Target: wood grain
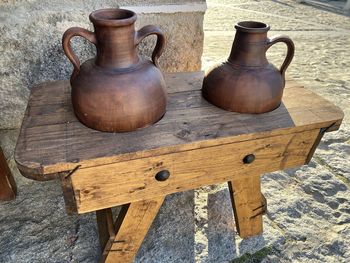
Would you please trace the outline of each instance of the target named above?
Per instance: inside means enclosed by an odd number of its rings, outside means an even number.
[[[59,174],[61,183],[61,188],[63,193],[63,197],[65,202],[66,212],[68,215],[72,215],[77,213],[77,207],[73,189],[70,176],[67,176],[67,173],[63,173],[63,172]]]
[[[208,103],[201,95],[203,72],[167,74],[165,77],[168,89],[168,99],[167,112],[159,122],[147,128],[127,133],[104,133],[87,128],[76,119],[71,106],[70,87],[68,81],[47,82],[32,89],[15,152],[15,159],[22,175],[37,180],[49,180],[61,176],[62,187],[68,212],[82,213],[96,211],[101,247],[103,251],[102,261],[111,262],[131,262],[140,246],[166,195],[207,185],[228,182],[231,194],[239,234],[244,238],[262,232],[262,216],[255,213],[263,203],[260,188],[260,174],[302,165],[308,162],[318,139],[320,139],[320,129],[329,127],[328,131],[337,130],[343,118],[343,112],[331,103],[310,91],[291,81],[287,82],[282,104],[274,111],[263,114],[239,114],[222,110]],[[169,170],[170,176],[166,181],[157,181],[154,176],[161,170]],[[123,205],[116,222],[114,224],[110,207]],[[243,161],[244,157],[250,154],[255,154],[255,161],[246,165]]]
[[[117,228],[115,239],[110,248],[103,256],[101,261],[108,263],[119,263],[132,262],[148,231],[161,206],[164,200],[164,197],[158,197],[157,199],[145,200],[128,205],[122,217],[118,217]]]
[[[8,166],[5,156],[0,146],[0,200],[3,201],[8,201],[13,199],[16,197],[17,189],[16,184],[12,175],[11,171]]]
[[[260,175],[249,174],[244,178],[234,179],[228,182],[230,193],[231,200],[236,224],[236,228],[238,233],[241,238],[246,238],[252,236],[257,235],[263,232],[262,214],[264,203],[262,200],[261,188],[260,179]]]
[[[201,97],[200,90],[204,73],[183,73],[169,74],[165,76],[169,94],[167,112],[161,121],[150,127],[127,133],[108,133],[100,132],[87,128],[76,119],[73,113],[70,101],[70,87],[68,81],[47,82],[32,89],[24,120],[22,126],[15,153],[15,158],[19,168],[23,175],[36,180],[49,180],[57,176],[59,172],[72,170],[78,165],[84,168],[154,156],[203,148],[218,145],[266,137],[322,128],[333,125],[335,130],[340,124],[343,117],[342,111],[331,103],[308,90],[292,82],[287,82],[282,105],[277,109],[269,113],[257,115],[251,114],[240,114],[224,111],[210,104]]]
[[[107,250],[109,250],[115,237],[115,230],[112,211],[109,207],[109,209],[105,209],[99,210],[96,211],[96,218],[99,235],[99,239],[100,243],[101,251],[106,252],[105,254],[108,254]]]
[[[134,160],[105,165],[79,169],[71,176],[72,183],[79,214],[100,209],[119,205],[196,188],[201,186],[230,181],[252,174],[261,174],[292,167],[303,165],[314,142],[320,130],[311,130],[298,133],[271,137],[192,150],[152,157],[142,158]],[[155,173],[165,169],[172,175],[166,181],[160,182],[155,179]],[[247,154],[254,154],[256,158],[252,164],[244,164],[242,160]]]

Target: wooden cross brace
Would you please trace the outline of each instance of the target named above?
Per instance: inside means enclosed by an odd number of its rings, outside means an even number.
[[[96,215],[100,242],[102,253],[101,262],[121,263],[132,262],[162,204],[165,196],[149,200],[145,200],[128,204],[122,206],[116,220],[114,220],[111,208],[96,211]],[[243,238],[259,234],[263,232],[262,216],[266,211],[266,201],[260,190],[260,175],[228,182],[236,224],[238,234]]]

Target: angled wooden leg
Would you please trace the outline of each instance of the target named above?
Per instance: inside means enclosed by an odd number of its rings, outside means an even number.
[[[160,197],[154,199],[141,201],[123,205],[121,210],[115,223],[110,224],[112,216],[107,211],[109,210],[102,210],[97,213],[97,220],[100,221],[101,226],[99,226],[100,241],[103,252],[101,262],[119,263],[120,262],[124,263],[131,262],[134,258],[146,235],[164,200],[164,197]],[[116,233],[113,235],[114,228]],[[107,226],[102,223],[105,222]]]
[[[248,176],[242,179],[236,179],[229,182],[228,183],[235,219],[237,231],[240,237],[244,238],[260,234],[263,230],[262,217],[266,210],[266,201],[261,192],[260,176],[255,175],[253,176]]]
[[[115,227],[114,225],[112,212],[111,208],[107,208],[109,209],[105,209],[96,211],[96,215],[97,223],[99,234],[99,239],[102,252],[102,254],[109,250],[111,245],[114,240],[115,236]]]

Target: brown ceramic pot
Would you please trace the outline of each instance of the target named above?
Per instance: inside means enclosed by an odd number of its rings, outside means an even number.
[[[101,131],[116,132],[131,131],[154,123],[161,119],[166,110],[166,99],[165,84],[162,73],[158,68],[158,58],[164,49],[165,37],[158,27],[151,25],[146,26],[136,32],[134,25],[137,17],[134,12],[122,9],[101,9],[91,13],[89,17],[94,26],[94,33],[79,27],[69,28],[63,35],[62,43],[64,51],[74,67],[71,78],[72,96],[72,103],[77,118],[88,127]],[[88,60],[81,65],[78,59],[74,54],[70,45],[70,39],[75,36],[80,36],[88,40],[96,46],[97,54],[95,58]],[[137,50],[137,45],[146,37],[154,33],[157,37],[157,42],[152,55],[152,61],[140,59]]]
[[[227,61],[211,69],[206,75],[203,82],[202,93],[205,99],[211,103],[225,110],[243,113],[263,113],[273,110],[279,106],[281,102],[285,81],[285,72],[293,58],[294,54],[294,45],[291,39],[286,36],[277,36],[270,39],[266,36],[270,27],[263,23],[250,21],[238,22],[235,27],[237,31],[234,40],[230,55]],[[266,56],[266,52],[271,46],[278,42],[283,42],[288,46],[287,55],[280,69],[278,69],[267,61]]]

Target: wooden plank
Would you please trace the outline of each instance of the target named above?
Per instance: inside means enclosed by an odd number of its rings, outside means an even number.
[[[167,86],[167,90],[168,94],[179,92],[198,90],[200,90],[201,89],[204,76],[204,72],[183,72],[181,73],[170,73],[164,74],[165,80]]]
[[[60,170],[70,170],[78,163],[86,167],[98,164],[109,163],[128,159],[139,158],[140,155],[139,151],[143,151],[141,154],[143,156],[147,155],[146,150],[150,151],[149,155],[154,155],[153,149],[161,150],[163,154],[165,149],[158,149],[162,147],[168,148],[169,152],[176,150],[178,151],[198,148],[207,145],[217,144],[249,139],[254,137],[258,138],[260,135],[255,133],[251,124],[255,122],[255,127],[261,133],[270,131],[269,123],[280,119],[279,126],[280,130],[274,133],[281,133],[290,127],[288,132],[299,131],[303,129],[310,128],[310,129],[329,125],[337,122],[338,112],[332,112],[328,108],[328,114],[322,115],[329,118],[325,121],[317,117],[318,115],[311,111],[304,111],[299,112],[290,110],[294,115],[312,118],[318,118],[319,122],[308,127],[294,127],[293,121],[287,114],[271,115],[264,118],[245,118],[243,116],[235,121],[229,116],[222,114],[219,118],[212,116],[205,118],[185,120],[180,123],[174,122],[165,127],[157,125],[148,129],[137,131],[130,134],[112,134],[100,133],[90,130],[90,134],[85,135],[77,129],[53,127],[52,131],[43,128],[47,138],[42,138],[39,133],[37,142],[26,141],[26,145],[31,144],[34,146],[20,149],[18,147],[17,155],[19,163],[32,168],[43,168],[43,173],[54,173]],[[131,138],[132,134],[139,143],[135,144],[127,143]],[[40,147],[44,147],[44,154],[38,155],[36,150]],[[31,160],[20,163],[20,159]],[[96,145],[100,146],[98,150],[95,149]],[[127,154],[127,156],[120,156],[123,154]],[[95,160],[98,158],[103,158],[100,160]],[[66,135],[62,137],[62,133]],[[40,162],[40,166],[36,165]],[[82,125],[78,123],[75,125]]]
[[[27,129],[32,128],[51,125],[62,125],[66,123],[72,123],[76,122],[79,123],[78,119],[74,115],[71,103],[69,99],[62,99],[62,103],[58,104],[51,104],[37,105],[37,101],[30,101],[30,106],[27,113],[28,116],[35,116],[35,118],[32,118],[28,124]],[[167,111],[172,112],[178,110],[193,108],[206,107],[213,108],[207,101],[203,100],[201,96],[201,92],[197,90],[198,91],[186,91],[179,93],[175,93],[169,94],[169,99],[167,105]],[[162,124],[172,121],[173,115],[172,116],[168,116],[162,119]],[[34,133],[40,134],[40,130],[38,129],[39,133],[34,130]]]
[[[0,200],[3,201],[7,201],[11,200],[15,198],[17,193],[17,188],[14,179],[10,170],[7,163],[5,156],[0,146]]]
[[[119,223],[117,220],[117,230],[115,238],[109,251],[105,251],[102,257],[102,262],[113,263],[123,263],[132,262],[148,231],[161,206],[164,200],[164,196],[153,199],[136,202],[124,207],[126,207],[125,211],[122,216],[118,217]]]
[[[196,188],[205,185],[209,185],[233,180],[254,172],[260,174],[297,166],[303,165],[319,132],[319,129],[287,135],[283,135],[212,147],[204,148],[177,153],[167,154],[160,156],[143,158],[134,160],[86,168],[78,169],[71,178],[79,213],[83,213],[145,199]],[[156,181],[155,174],[162,170],[168,170],[171,175],[166,181]],[[254,154],[256,158],[253,164],[245,165],[242,160],[247,154]]]
[[[16,149],[15,158],[22,173],[26,176],[37,180],[44,179],[44,174],[52,174],[73,169],[77,165],[81,165],[83,168],[151,156],[194,149],[264,137],[268,135],[284,134],[331,126],[338,127],[343,117],[342,111],[329,102],[294,83],[288,84],[284,94],[283,104],[277,109],[269,113],[257,115],[251,114],[240,114],[224,111],[211,105],[202,98],[200,93],[202,73],[166,74],[166,80],[170,92],[167,112],[163,119],[153,126],[130,133],[104,133],[89,129],[76,120],[70,104],[69,86],[68,82],[55,82],[47,83],[33,89],[21,130]]]
[[[262,216],[264,209],[264,203],[262,199],[260,179],[260,175],[254,174],[246,174],[246,178],[234,179],[228,182],[230,192],[230,196],[234,213],[237,231],[241,238],[246,238],[252,236],[257,235],[263,232],[263,227]]]
[[[26,115],[32,117],[25,128],[37,127],[51,125],[62,125],[66,123],[79,122],[74,115],[70,100],[69,93],[65,92],[61,94],[60,102],[58,101],[57,104],[50,104],[50,97],[44,102],[36,100],[34,94],[41,94],[35,89],[36,92],[31,96]],[[229,114],[232,118],[232,115],[250,115],[248,114],[244,114],[230,113],[217,108],[211,105],[201,97],[201,93],[200,89],[195,89],[197,90],[185,91],[178,93],[170,93],[167,108],[168,113],[182,109],[187,110],[191,108],[202,108],[209,107],[205,111],[212,110],[211,114],[224,113]],[[69,83],[58,82],[62,85],[58,85],[54,81],[52,84],[56,89],[69,90]],[[174,115],[175,114],[169,115],[162,119],[161,124],[173,121]],[[46,89],[43,89],[44,85],[40,85],[39,87],[43,94],[49,92],[45,90],[51,90],[50,86]],[[315,103],[324,102],[323,98],[315,96]],[[197,118],[199,115],[193,115],[193,118]],[[301,102],[298,102],[296,106],[300,106]],[[55,102],[59,99],[55,97]],[[293,102],[292,100],[287,102]],[[50,85],[50,83],[46,84]]]

